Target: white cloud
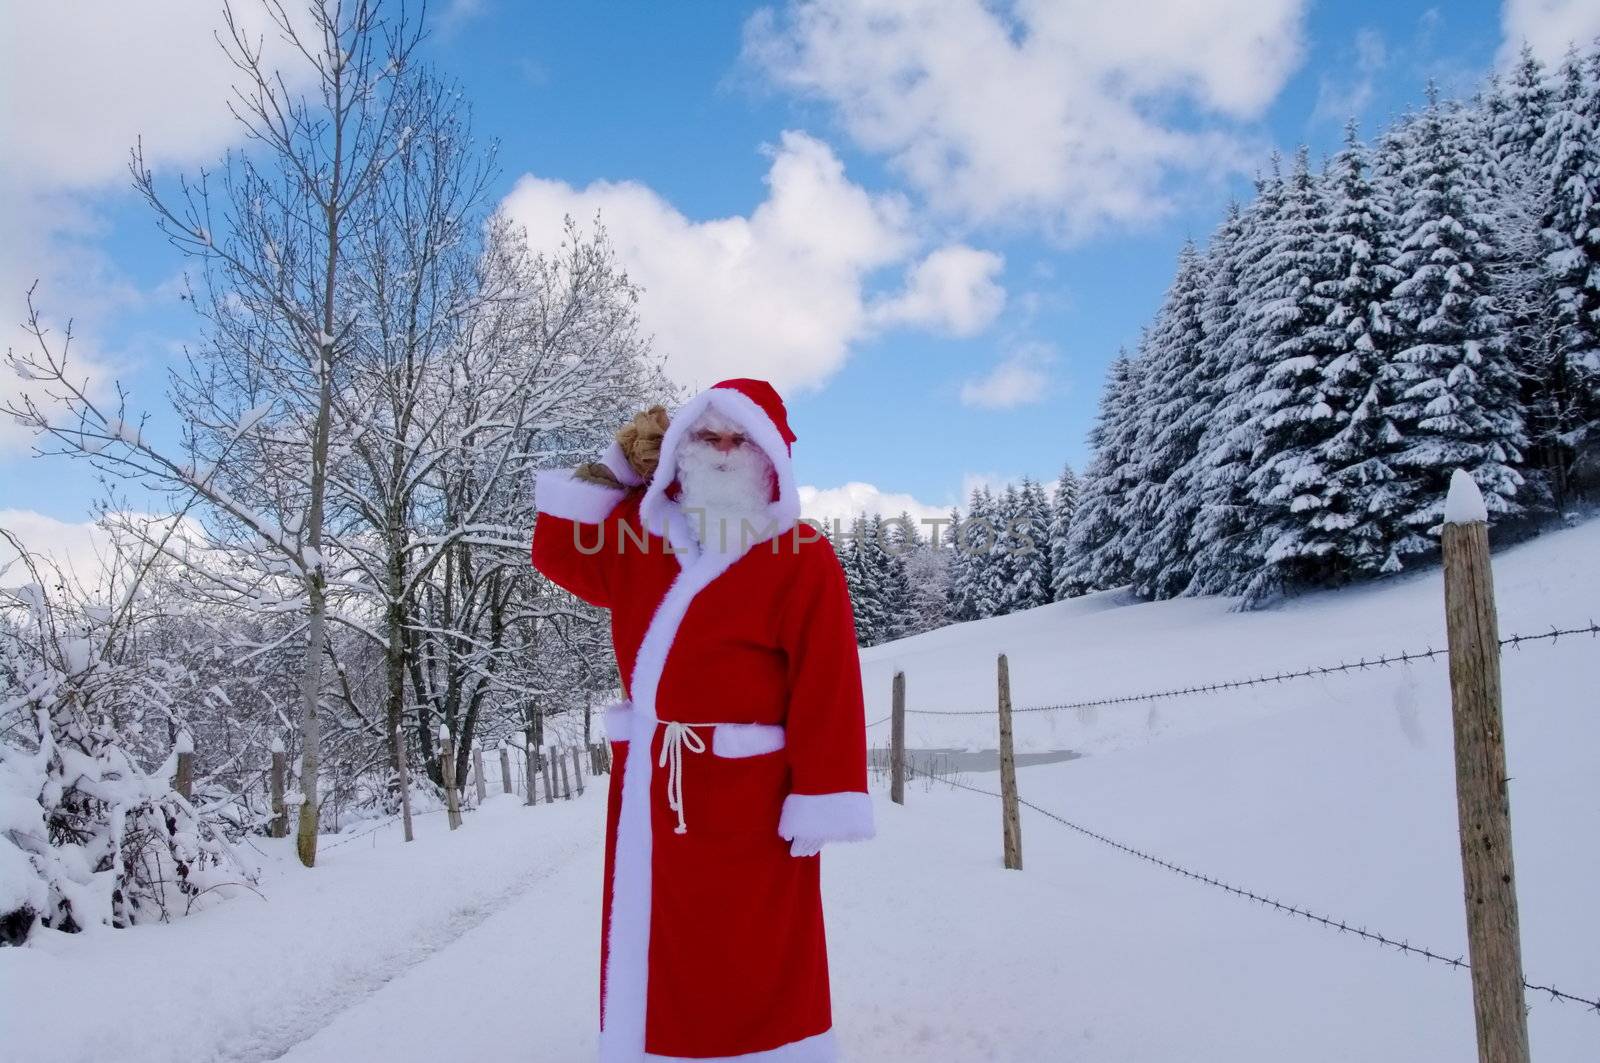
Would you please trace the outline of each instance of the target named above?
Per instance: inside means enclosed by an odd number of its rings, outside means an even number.
[[[849,135],[864,149],[890,156],[895,168],[937,207],[973,222],[1043,223],[1055,236],[1072,240],[1110,225],[1144,222],[1168,210],[1175,176],[1223,172],[1243,160],[1232,125],[1260,116],[1300,61],[1306,0],[1147,0],[1134,11],[1102,0],[1016,0],[1008,5],[962,0],[933,5],[902,0],[793,0],[782,12],[763,8],[746,23],[744,59],[775,83],[832,103]],[[1212,129],[1178,121],[1174,114],[1198,111]]]
[[[1559,63],[1569,46],[1586,47],[1600,35],[1600,4],[1592,0],[1505,0],[1500,17],[1504,36],[1499,59],[1504,65],[1514,61],[1525,40],[1540,59],[1549,64]]]
[[[109,534],[94,521],[71,522],[63,521],[30,510],[0,509],[0,526],[17,536],[27,550],[44,556],[68,572],[74,572],[86,582],[93,583],[102,569],[101,557],[108,552],[111,540]],[[16,563],[17,555],[7,540],[0,539],[0,579],[6,587],[28,582],[30,578],[23,567]]]
[[[585,221],[598,213],[629,276],[643,287],[639,313],[678,382],[700,388],[728,376],[764,376],[781,390],[819,387],[845,362],[851,343],[888,324],[917,325],[961,332],[988,324],[1004,299],[994,280],[999,258],[961,246],[940,248],[919,263],[915,258],[919,243],[904,196],[872,193],[851,182],[828,144],[802,133],[787,130],[771,153],[767,198],[748,215],[694,222],[643,183],[598,181],[582,189],[528,174],[519,180],[502,206],[527,231],[534,248],[555,247],[566,214]],[[871,275],[893,266],[910,267],[906,291],[869,308],[865,288]]]
[[[937,249],[910,270],[904,291],[878,302],[871,309],[871,320],[882,325],[918,325],[962,337],[976,335],[990,325],[1004,308],[1006,292],[994,279],[1003,269],[1003,256],[961,245]]]
[[[822,488],[811,485],[802,485],[798,489],[803,517],[820,522],[830,530],[836,521],[846,529],[856,516],[875,514],[893,518],[903,512],[909,513],[913,521],[948,517],[950,507],[924,503],[909,494],[885,491],[870,483],[852,481],[838,487]]]
[[[39,300],[58,329],[70,314],[80,330],[76,363],[80,374],[95,383],[107,376],[106,357],[95,352],[94,332],[105,315],[139,297],[132,286],[92,244],[102,226],[93,209],[95,195],[128,187],[128,151],[142,134],[148,163],[156,168],[210,160],[243,135],[225,105],[236,72],[212,36],[220,21],[210,5],[197,9],[192,0],[149,0],[136,4],[35,3],[7,5],[0,68],[0,140],[7,154],[0,180],[0,270],[0,348],[30,346],[19,329],[25,289],[39,279]],[[0,426],[0,457],[23,452],[28,437],[7,419]],[[242,5],[241,24],[253,36],[262,36],[266,21],[252,5]],[[22,385],[0,367],[0,399],[17,397]],[[263,37],[267,57],[284,53],[281,42],[270,31]]]
[[[1033,342],[1019,346],[988,372],[964,382],[960,392],[961,402],[967,406],[990,410],[1006,409],[1039,402],[1049,395],[1050,379],[1047,368],[1057,358],[1054,348],[1047,343]]]

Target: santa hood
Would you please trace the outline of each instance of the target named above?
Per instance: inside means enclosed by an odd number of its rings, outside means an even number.
[[[773,466],[775,474],[774,496],[765,509],[772,525],[762,530],[761,538],[783,534],[799,521],[800,505],[792,467],[791,446],[796,438],[788,423],[786,407],[775,389],[765,380],[735,377],[718,383],[695,396],[674,413],[662,440],[659,463],[639,507],[644,527],[681,547],[693,542],[689,523],[678,502],[678,448],[685,442],[696,419],[709,408],[741,427],[751,441],[761,448]]]

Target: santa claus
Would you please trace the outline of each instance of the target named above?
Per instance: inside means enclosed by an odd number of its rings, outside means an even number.
[[[552,581],[610,613],[613,644],[626,698],[605,713],[613,757],[607,822],[601,944],[600,1058],[604,1061],[734,1060],[808,1063],[839,1058],[832,1025],[818,853],[825,843],[870,838],[875,828],[867,789],[863,701],[851,606],[844,574],[828,540],[800,519],[786,411],[776,391],[763,380],[735,379],[720,382],[688,402],[669,422],[659,408],[638,416],[599,463],[538,474],[532,561]]]

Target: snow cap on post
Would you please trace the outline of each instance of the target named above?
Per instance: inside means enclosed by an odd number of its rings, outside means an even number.
[[[1445,524],[1457,524],[1488,523],[1487,508],[1480,490],[1471,476],[1463,469],[1458,468],[1453,472],[1445,504],[1443,520]]]
[[[269,751],[274,754],[281,754],[285,752],[285,746],[281,736],[275,736],[269,746]]]
[[[194,749],[193,737],[187,729],[179,730],[174,743],[174,751],[180,753],[193,753]]]
[[[452,738],[447,724],[441,723],[438,729],[438,737],[441,742],[448,742]]]

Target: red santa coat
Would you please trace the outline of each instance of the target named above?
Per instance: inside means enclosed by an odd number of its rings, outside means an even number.
[[[852,613],[844,574],[829,542],[799,520],[782,400],[762,381],[727,381],[703,392],[677,413],[663,441],[661,466],[646,489],[613,489],[577,480],[566,470],[541,472],[537,478],[533,562],[551,580],[611,614],[612,639],[627,699],[606,712],[612,755],[603,889],[600,1059],[606,1063],[683,1060],[737,1060],[793,1063],[835,1060],[818,857],[792,857],[788,839],[858,840],[874,834],[867,780],[863,700]],[[773,462],[778,478],[768,526],[744,540],[701,547],[675,497],[676,451],[693,419],[709,405],[738,422]],[[638,480],[614,446],[606,461],[625,483]]]

